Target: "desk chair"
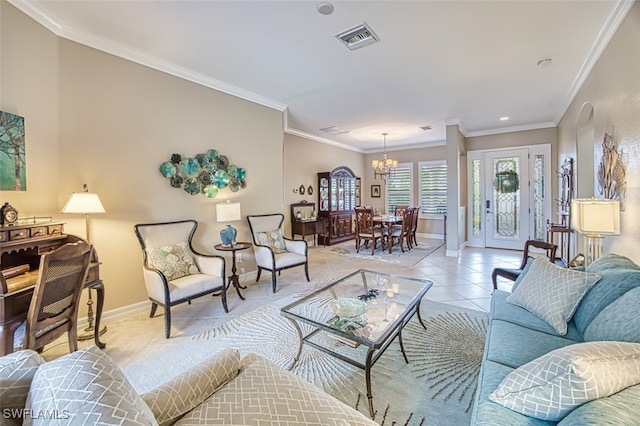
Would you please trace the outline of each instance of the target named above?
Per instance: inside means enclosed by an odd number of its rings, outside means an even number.
[[[547,258],[552,262],[555,260],[557,245],[543,241],[533,240],[528,240],[525,244],[523,254],[523,256],[520,267],[516,269],[510,268],[493,268],[492,275],[493,289],[497,290],[497,277],[500,276],[511,281],[515,281],[520,275],[527,264],[527,260],[531,257],[529,253],[531,247],[544,250]]]

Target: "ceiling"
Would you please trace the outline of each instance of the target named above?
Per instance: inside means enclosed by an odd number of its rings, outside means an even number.
[[[89,1],[9,0],[12,4],[60,36],[286,112],[285,131],[362,152],[381,151],[383,131],[388,133],[387,148],[392,149],[443,144],[446,124],[458,124],[465,135],[473,136],[555,126],[633,2],[629,0],[515,1],[333,1],[334,12],[325,16],[316,9],[320,1],[93,0]],[[352,51],[334,36],[365,22],[381,41]],[[335,125],[349,133],[334,135],[318,130]],[[548,58],[553,61],[548,66],[538,66],[538,61]],[[432,126],[432,130],[421,130],[421,126]]]

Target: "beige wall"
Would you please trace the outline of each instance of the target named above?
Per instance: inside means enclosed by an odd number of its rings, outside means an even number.
[[[284,169],[285,235],[291,236],[290,213],[290,204],[299,203],[304,200],[315,203],[318,209],[318,185],[317,172],[329,172],[340,166],[349,167],[357,176],[362,177],[365,171],[362,153],[326,144],[289,134],[285,134],[284,143]],[[305,188],[305,194],[294,193],[302,184]],[[313,189],[313,195],[308,195],[307,190],[310,185]]]
[[[558,126],[558,163],[568,157],[576,158],[576,126],[580,110],[585,101],[593,104],[594,144],[601,144],[605,132],[611,133],[619,146],[626,169],[627,189],[625,204],[625,211],[621,213],[621,236],[605,238],[605,251],[610,251],[628,256],[637,262],[640,262],[640,180],[640,13],[640,3],[636,2],[626,17],[574,99]],[[581,164],[576,164],[578,171]]]
[[[283,210],[283,146],[282,113],[136,64],[63,39],[57,39],[7,3],[2,2],[2,94],[0,109],[25,116],[28,178],[28,190],[21,193],[3,192],[0,199],[9,201],[23,214],[47,214],[65,220],[66,232],[84,235],[84,217],[58,214],[69,195],[87,183],[91,191],[99,194],[107,213],[92,216],[92,238],[102,262],[101,273],[106,285],[105,309],[109,310],[146,300],[141,270],[142,254],[133,231],[135,223],[193,218],[201,222],[194,246],[208,253],[216,253],[212,246],[219,242],[219,231],[224,225],[215,221],[215,204],[229,198],[242,202],[242,216]],[[208,199],[203,195],[192,196],[179,189],[171,188],[157,168],[174,153],[191,156],[213,148],[228,156],[231,162],[247,170],[247,188],[235,193],[222,189],[216,199]],[[249,240],[248,222],[244,219],[233,224],[239,231],[238,239]],[[255,269],[248,258],[247,270]]]

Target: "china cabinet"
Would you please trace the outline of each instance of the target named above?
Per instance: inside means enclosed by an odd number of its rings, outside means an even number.
[[[359,198],[357,191],[358,190],[357,177],[352,170],[344,166],[340,166],[330,172],[324,172],[318,173],[318,195],[319,217],[326,219],[329,226],[328,232],[324,235],[318,235],[319,243],[329,245],[355,238],[353,222],[353,214]]]

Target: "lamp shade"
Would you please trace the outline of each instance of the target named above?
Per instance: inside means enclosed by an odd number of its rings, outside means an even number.
[[[238,202],[231,203],[230,201],[226,203],[220,203],[216,205],[217,222],[227,222],[236,221],[241,219],[241,212],[240,203]]]
[[[105,213],[105,210],[97,194],[95,193],[81,192],[72,194],[63,208],[61,213],[94,214],[97,213]]]
[[[587,198],[583,199],[571,199],[571,225],[577,232],[591,236],[620,235],[620,205],[618,200],[604,199]]]

